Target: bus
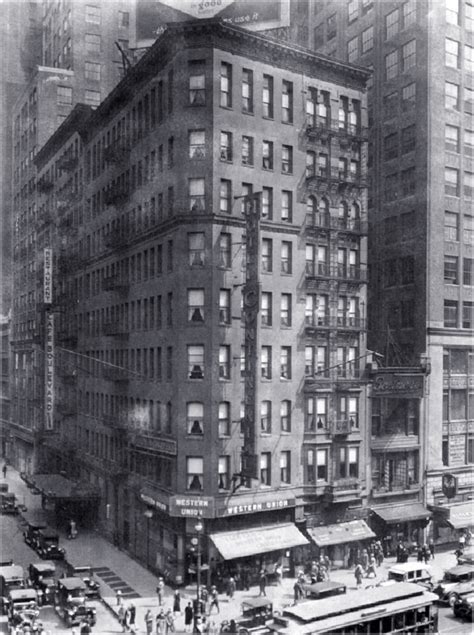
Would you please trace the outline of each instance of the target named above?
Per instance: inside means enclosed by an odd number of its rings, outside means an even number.
[[[294,606],[285,608],[281,616],[275,616],[268,626],[270,630],[289,635],[351,635],[391,633],[437,633],[438,611],[436,604],[437,596],[416,584],[403,582],[386,587],[371,588],[369,592],[363,590],[351,591],[341,597],[335,597],[302,603]]]

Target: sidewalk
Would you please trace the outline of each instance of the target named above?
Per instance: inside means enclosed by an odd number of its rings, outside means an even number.
[[[91,565],[96,571],[97,580],[101,583],[102,601],[116,614],[118,608],[115,589],[128,587],[133,593],[123,595],[123,602],[126,607],[132,600],[137,609],[136,622],[139,633],[145,632],[144,614],[150,608],[154,618],[159,610],[156,592],[158,578],[134,560],[125,552],[120,550],[96,532],[81,530],[75,540],[68,540],[64,531],[60,531],[61,543],[66,549],[67,561],[73,564]],[[254,587],[247,591],[237,591],[232,599],[224,595],[220,597],[220,614],[211,616],[210,620],[217,623],[241,616],[241,604],[246,598],[258,596],[258,587]],[[16,471],[9,465],[7,476],[8,488],[17,495],[20,504],[24,502],[29,511],[41,508],[41,497],[32,493]],[[284,578],[280,586],[268,586],[265,592],[276,608],[282,608],[293,603],[293,591],[294,579]],[[455,566],[456,562],[452,546],[444,551],[439,550],[430,564],[434,580],[443,578],[444,570]],[[180,588],[182,614],[176,618],[176,632],[184,632],[184,606],[195,598],[196,591],[195,587]],[[349,591],[356,588],[353,570],[337,569],[330,572],[330,579],[346,584]],[[363,588],[387,578],[387,570],[395,563],[395,558],[387,558],[377,572],[377,578],[364,579]],[[166,611],[173,608],[173,590],[166,586],[163,606]]]

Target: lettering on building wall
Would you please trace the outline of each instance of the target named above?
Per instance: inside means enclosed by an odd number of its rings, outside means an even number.
[[[48,248],[44,248],[44,276],[43,295],[43,299],[45,304],[52,304],[53,287],[52,283],[53,269],[53,258],[52,249]]]
[[[54,342],[54,314],[48,311],[45,313],[45,430],[54,430],[54,407],[55,403],[54,386],[54,365],[55,361]]]
[[[214,498],[208,497],[171,496],[169,500],[169,516],[188,517],[194,517],[213,518],[215,515],[215,511]]]
[[[394,397],[398,396],[403,398],[408,397],[415,397],[422,398],[424,393],[424,375],[403,375],[395,374],[383,374],[375,375],[373,379],[372,390],[374,396],[386,395]]]

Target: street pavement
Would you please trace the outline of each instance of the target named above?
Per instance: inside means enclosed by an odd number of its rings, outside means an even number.
[[[125,607],[133,602],[136,607],[136,632],[145,633],[144,615],[149,608],[155,616],[159,609],[156,589],[158,578],[134,560],[125,552],[118,549],[95,531],[80,530],[76,539],[68,541],[64,532],[59,531],[61,544],[66,548],[66,559],[72,564],[91,565],[96,572],[96,576],[101,585],[102,601],[112,614],[116,616],[118,608],[116,590],[121,589]],[[258,587],[254,587],[247,591],[236,591],[232,599],[225,595],[220,596],[220,613],[211,615],[209,619],[218,625],[223,621],[239,617],[241,613],[241,604],[244,600],[258,595]],[[25,505],[29,511],[41,508],[41,497],[33,494],[15,470],[9,466],[6,480],[9,484],[9,489],[17,495],[19,502]],[[284,578],[279,586],[267,586],[266,592],[274,607],[280,609],[292,604],[294,579]],[[435,581],[442,578],[445,570],[457,564],[453,547],[435,553],[435,558],[430,563]],[[471,625],[454,620],[450,608],[441,608],[440,633],[471,633]],[[357,589],[352,570],[338,569],[330,571],[330,579],[347,585],[347,590]],[[365,589],[386,578],[388,569],[394,562],[394,558],[387,558],[377,572],[377,578],[365,579],[360,593],[368,593]],[[195,599],[196,591],[195,587],[180,588],[182,612],[188,601]],[[173,607],[173,589],[165,587],[163,608],[167,611]],[[184,614],[175,617],[175,632],[184,632]],[[1,544],[1,559],[8,557],[8,544]],[[116,631],[107,628],[107,632],[121,632],[117,622]],[[95,628],[94,633],[102,632]]]

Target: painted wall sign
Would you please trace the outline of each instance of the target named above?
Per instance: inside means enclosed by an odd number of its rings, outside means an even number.
[[[153,496],[147,492],[140,492],[139,497],[141,501],[150,506],[160,510],[164,512],[168,512],[168,505],[159,500],[154,496]]]
[[[221,19],[227,23],[255,30],[260,30],[278,28],[289,25],[289,0],[274,0],[270,1],[254,0],[137,0],[137,40],[154,39],[164,31],[166,23],[188,21],[194,19]]]
[[[424,375],[412,374],[385,373],[383,374],[375,374],[373,378],[372,389],[373,396],[387,395],[386,396],[406,398],[406,397],[417,398],[422,398],[424,394]]]
[[[54,408],[55,404],[54,367],[55,360],[54,341],[54,314],[47,310],[45,317],[45,430],[54,430]]]
[[[225,506],[217,508],[216,515],[220,517],[260,512],[271,511],[293,507],[295,506],[295,497],[270,500],[261,500],[245,502],[243,499],[242,501],[228,502]]]
[[[53,299],[53,287],[52,283],[53,271],[53,256],[52,249],[48,248],[44,248],[44,274],[43,295],[43,299],[45,304],[51,304]]]
[[[169,515],[176,517],[193,517],[214,518],[215,514],[214,498],[202,496],[182,496],[176,495],[169,498]]]

